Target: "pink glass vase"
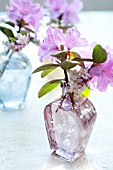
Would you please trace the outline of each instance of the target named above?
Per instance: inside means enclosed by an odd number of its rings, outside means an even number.
[[[45,124],[49,141],[50,147],[53,153],[70,162],[72,162],[76,159],[80,157],[84,152],[91,134],[96,118],[97,114],[95,109],[92,103],[87,98],[83,97],[82,97],[77,101],[73,103],[68,93],[64,99],[61,98],[51,103],[45,107],[44,114]]]

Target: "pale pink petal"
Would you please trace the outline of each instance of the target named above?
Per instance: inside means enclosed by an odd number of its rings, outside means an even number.
[[[62,29],[55,28],[54,30],[53,39],[55,44],[59,47],[62,45],[65,45],[65,36],[62,30]]]
[[[91,58],[90,52],[89,54],[87,51],[80,51],[79,53],[82,58]]]
[[[94,66],[96,67],[92,67],[89,72],[89,73],[92,77],[95,76],[101,76],[102,74],[102,70],[101,66]]]
[[[92,42],[89,48],[91,54],[93,52],[93,48],[98,44],[96,42]]]
[[[98,90],[103,92],[106,91],[106,90],[108,86],[108,78],[107,80],[106,76],[100,76],[99,78],[98,76],[97,84],[97,88]]]
[[[66,36],[66,40],[65,38],[67,48],[70,50],[71,49],[74,47],[83,47],[88,45],[88,43],[86,39],[85,38],[81,38],[80,36],[80,32],[79,32],[76,30],[72,28],[69,28],[67,31]]]

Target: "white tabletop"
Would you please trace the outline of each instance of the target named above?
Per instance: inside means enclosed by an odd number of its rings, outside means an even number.
[[[94,129],[87,147],[85,155],[80,159],[73,163],[69,163],[59,159],[51,154],[45,129],[44,121],[43,116],[43,109],[47,104],[55,99],[61,95],[58,89],[54,90],[53,92],[42,98],[38,100],[37,93],[42,84],[48,80],[39,78],[41,74],[33,74],[32,80],[30,88],[27,97],[24,109],[19,111],[13,112],[8,112],[0,111],[0,170],[113,170],[113,89],[109,88],[105,93],[101,93],[97,91],[92,92],[90,99],[96,107],[98,115],[96,123]],[[113,12],[84,12],[80,14],[81,22],[77,26],[82,35],[82,37],[86,37],[90,42],[95,41],[104,45],[108,44],[113,47]],[[33,69],[40,65],[37,54],[37,49],[35,46],[31,47],[29,46],[25,52],[29,55],[30,59],[33,66]]]

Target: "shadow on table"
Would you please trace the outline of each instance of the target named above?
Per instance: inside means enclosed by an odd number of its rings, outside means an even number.
[[[76,170],[77,167],[77,170],[84,170],[82,169],[87,170],[85,169],[90,170],[95,170],[99,168],[99,167],[92,162],[89,162],[86,157],[86,155],[84,155],[80,158],[71,163],[69,162],[64,161],[66,160],[61,159],[58,157],[54,155],[51,155],[47,163],[43,165],[42,169],[39,170]]]

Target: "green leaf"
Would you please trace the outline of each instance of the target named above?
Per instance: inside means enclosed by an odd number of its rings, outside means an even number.
[[[23,30],[20,31],[20,32],[23,36],[28,34],[27,33],[27,32]]]
[[[61,58],[65,58],[67,56],[67,52],[63,51],[59,51],[59,52],[52,54],[51,56],[55,57],[59,59]]]
[[[76,52],[70,52],[70,60],[73,60],[77,58],[81,58],[79,54]]]
[[[0,30],[9,38],[10,37],[14,38],[14,35],[11,29],[1,26],[0,25]]]
[[[107,59],[107,54],[105,50],[106,49],[103,49],[101,45],[96,45],[93,50],[93,59],[94,63],[102,63],[106,61]]]
[[[56,80],[52,80],[44,85],[42,87],[38,93],[38,97],[40,98],[51,91],[55,88],[61,83],[62,79],[54,79]]]
[[[44,70],[41,74],[41,78],[43,78],[53,71],[57,68],[57,66],[49,69]]]
[[[15,27],[15,24],[9,21],[6,21],[5,23],[13,27]]]
[[[49,64],[46,64],[39,67],[32,72],[35,73],[45,70],[52,68],[56,68],[60,65],[56,64],[51,64],[53,63]]]
[[[66,60],[62,62],[61,61],[60,65],[63,70],[71,69],[72,68],[78,65],[79,64],[74,62],[67,60],[69,61]]]
[[[86,86],[84,91],[82,91],[81,96],[86,96],[84,97],[88,98],[90,94],[90,90],[89,87]]]
[[[16,41],[16,38],[9,37],[9,40],[11,43]]]
[[[25,27],[24,28],[29,32],[36,33],[34,31],[29,28]]]
[[[70,60],[74,61],[78,61],[81,66],[84,67],[85,67],[83,59],[81,59],[81,56],[76,52],[70,52],[69,57],[70,55]],[[93,59],[92,58],[92,60],[93,60]]]

